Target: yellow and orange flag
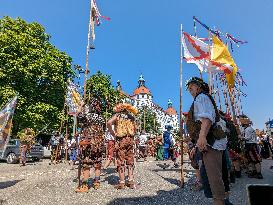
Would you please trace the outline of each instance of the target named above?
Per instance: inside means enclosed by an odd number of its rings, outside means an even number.
[[[216,66],[220,68],[225,71],[226,77],[227,82],[229,87],[234,87],[236,74],[238,70],[238,68],[233,59],[229,51],[227,46],[216,36],[212,36],[214,37],[212,38],[213,44],[211,50],[211,61],[212,65]]]

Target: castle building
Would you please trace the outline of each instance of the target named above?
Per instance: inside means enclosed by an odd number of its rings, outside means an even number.
[[[139,78],[138,82],[138,86],[134,91],[132,95],[129,95],[123,92],[121,85],[119,81],[117,83],[117,90],[118,90],[122,93],[127,96],[127,100],[130,100],[134,107],[138,108],[136,109],[142,109],[140,108],[146,107],[152,110],[156,115],[157,122],[160,124],[160,130],[164,130],[164,129],[166,125],[170,125],[174,128],[172,129],[178,130],[179,126],[178,115],[176,111],[173,107],[172,103],[170,99],[168,101],[168,106],[166,110],[165,110],[160,106],[154,103],[152,94],[150,90],[145,86],[145,80],[142,74]]]

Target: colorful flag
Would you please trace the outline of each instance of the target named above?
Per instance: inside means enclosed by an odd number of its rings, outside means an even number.
[[[213,39],[213,43],[211,51],[211,64],[219,68],[219,69],[224,71],[226,75],[227,82],[229,86],[230,87],[234,87],[235,80],[236,74],[238,70],[237,66],[234,61],[227,47],[217,36],[213,36],[212,41]]]
[[[209,56],[209,46],[201,40],[193,36],[192,36],[185,32],[183,32],[182,44],[184,49],[184,58],[187,63],[192,63],[196,64],[200,71],[202,71],[206,69],[209,65],[209,60],[208,62]]]
[[[68,88],[67,89],[66,104],[69,108],[69,114],[72,115],[76,114],[78,111],[82,103],[83,102],[80,94],[79,94],[77,86],[72,82],[69,82]]]
[[[93,41],[95,40],[95,25],[99,26],[100,24],[100,19],[102,18],[108,20],[110,20],[110,18],[105,16],[102,16],[99,10],[97,5],[96,0],[91,0],[91,29],[92,35],[91,33]]]
[[[16,96],[8,103],[7,103],[1,111],[0,114],[0,146],[1,148],[5,146],[8,143],[10,135],[12,124],[12,118],[14,114],[15,109],[17,102],[17,96]]]

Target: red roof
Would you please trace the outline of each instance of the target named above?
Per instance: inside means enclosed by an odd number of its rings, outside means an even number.
[[[135,89],[134,94],[134,95],[143,94],[147,94],[151,95],[151,91],[150,93],[149,89],[145,88],[147,87],[141,86],[139,88]]]
[[[169,107],[166,111],[167,114],[172,115],[176,115],[177,113],[175,109],[171,107]]]

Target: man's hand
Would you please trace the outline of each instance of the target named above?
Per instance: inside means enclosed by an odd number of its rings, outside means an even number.
[[[199,139],[197,141],[197,145],[199,149],[201,152],[206,151],[207,141],[205,137],[199,137]]]
[[[196,148],[192,148],[190,152],[190,159],[193,159],[193,155],[195,154]]]
[[[207,142],[206,138],[208,134],[210,128],[212,124],[212,122],[207,118],[201,118],[201,129],[199,135],[199,137],[197,141],[197,145],[199,149],[201,152],[206,151]]]

